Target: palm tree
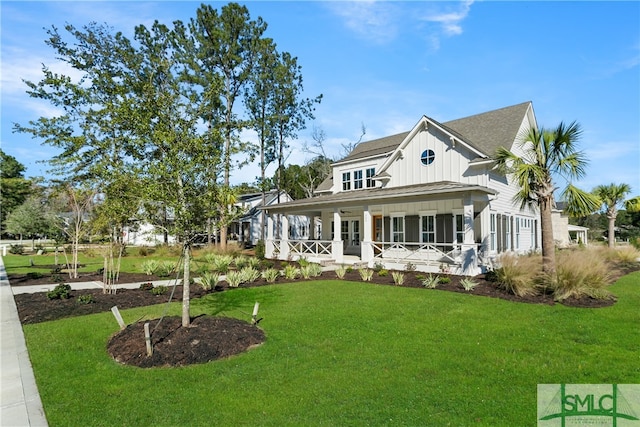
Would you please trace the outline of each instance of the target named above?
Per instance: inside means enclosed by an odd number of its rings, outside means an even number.
[[[615,244],[615,222],[617,217],[618,211],[617,207],[624,202],[626,195],[630,193],[631,189],[629,185],[624,183],[620,184],[612,183],[608,185],[599,185],[593,190],[593,194],[597,196],[604,207],[606,215],[609,221],[608,226],[608,245],[611,249]]]
[[[571,184],[572,179],[580,178],[584,175],[587,162],[582,152],[577,150],[576,143],[581,134],[581,127],[576,121],[567,126],[562,121],[555,129],[543,129],[532,128],[519,135],[517,146],[520,150],[518,155],[503,147],[499,148],[496,153],[496,166],[499,171],[512,177],[520,188],[514,199],[523,206],[528,205],[540,208],[541,222],[543,266],[543,271],[550,276],[555,276],[555,245],[552,224],[552,210],[555,203],[554,194],[556,187],[553,181],[554,176],[564,177],[569,183],[561,196],[567,203],[569,213],[575,215],[592,213],[598,206],[595,196],[580,190]]]

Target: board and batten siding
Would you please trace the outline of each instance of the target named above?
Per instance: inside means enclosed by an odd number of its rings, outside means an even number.
[[[386,188],[435,182],[448,181],[479,185],[485,185],[483,175],[469,169],[469,162],[477,156],[458,142],[454,148],[449,136],[433,126],[418,132],[402,151],[402,156],[397,158],[387,171],[392,176]],[[426,165],[421,162],[421,155],[426,150],[432,150],[436,156],[431,164]]]

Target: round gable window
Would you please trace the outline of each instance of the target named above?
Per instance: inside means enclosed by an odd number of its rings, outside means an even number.
[[[435,159],[435,154],[433,150],[429,149],[426,149],[421,155],[421,161],[423,165],[430,165]]]

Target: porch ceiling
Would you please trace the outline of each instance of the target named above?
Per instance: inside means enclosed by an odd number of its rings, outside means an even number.
[[[495,190],[486,187],[445,181],[440,182],[389,188],[378,188],[347,191],[288,202],[266,207],[269,212],[279,213],[295,211],[300,212],[310,212],[333,207],[337,208],[354,205],[384,204],[428,200],[437,197],[448,197],[459,196],[463,193],[471,193],[498,194]]]

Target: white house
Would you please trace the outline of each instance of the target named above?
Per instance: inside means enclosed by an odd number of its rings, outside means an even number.
[[[256,193],[244,194],[240,196],[236,205],[240,207],[245,214],[230,226],[231,232],[237,241],[249,246],[255,246],[259,240],[263,239],[263,229],[262,207],[270,208],[279,203],[293,202],[293,200],[286,191],[281,191],[278,198],[278,190],[272,190],[266,193],[264,206],[262,200],[262,193]],[[287,218],[287,224],[288,236],[293,239],[305,240],[310,238],[315,238],[319,236],[316,231],[316,235],[310,228],[311,221],[308,216],[301,215],[292,215]],[[279,231],[283,229],[281,224],[280,227],[276,227],[276,234],[280,235]],[[281,218],[279,223],[282,224]]]
[[[540,225],[539,214],[514,202],[517,186],[494,169],[493,155],[501,145],[517,154],[523,152],[517,143],[520,134],[537,125],[532,102],[520,104],[442,123],[424,115],[408,132],[361,143],[346,157],[332,165],[332,174],[317,189],[318,196],[268,207],[269,220],[266,257],[285,259],[307,258],[311,260],[340,263],[353,261],[372,266],[378,262],[390,268],[404,268],[409,262],[421,271],[448,271],[458,274],[476,274],[491,266],[497,254],[505,251],[526,252],[539,248]],[[320,240],[297,239],[285,233],[279,238],[274,235],[274,217],[282,214],[307,216],[312,225],[318,217],[324,225]]]

